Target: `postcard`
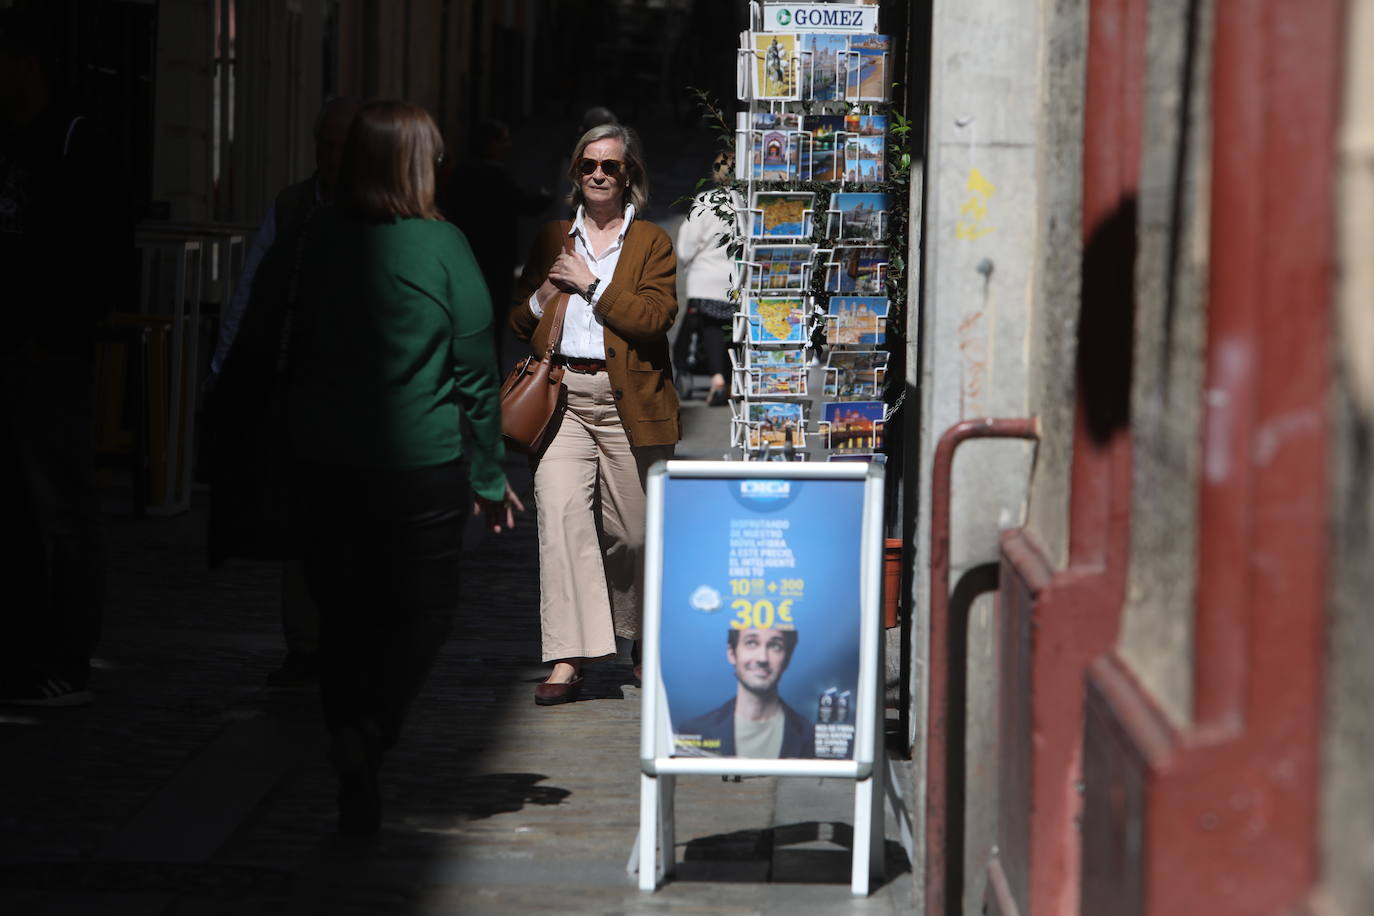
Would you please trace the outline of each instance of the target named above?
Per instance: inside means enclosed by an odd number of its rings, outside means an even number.
[[[807,392],[807,371],[794,368],[760,368],[752,370],[748,373],[748,392],[751,397],[760,396],[805,396]]]
[[[799,98],[799,84],[797,60],[797,36],[792,34],[754,34],[755,67],[755,99],[768,99],[793,100]],[[847,77],[848,81],[858,86],[862,78],[856,74],[852,61]]]
[[[886,321],[881,319],[871,320],[831,319],[827,324],[827,343],[832,346],[880,346],[886,342]]]
[[[888,302],[886,297],[836,297],[831,298],[827,311],[827,343],[832,346],[877,346],[885,343]]]
[[[834,400],[870,400],[881,396],[889,354],[885,351],[871,350],[837,351],[829,353],[823,385],[823,395]]]
[[[749,448],[760,448],[764,443],[774,447],[801,446],[804,442],[804,421],[802,404],[794,402],[752,402],[747,405],[746,417],[748,425],[747,439]]]
[[[833,383],[827,382],[823,389],[823,395],[838,400],[869,400],[878,397],[882,394],[882,381],[876,377],[874,372],[870,371],[862,374],[862,378],[857,377],[850,382],[841,384],[837,392]]]
[[[812,234],[811,210],[814,206],[814,192],[763,192],[754,193],[750,226],[750,236],[757,238],[805,238]]]
[[[883,319],[887,317],[890,303],[886,296],[832,296],[829,301],[826,310],[826,315],[854,320],[868,320]]]
[[[746,120],[752,129],[761,131],[770,130],[795,131],[800,130],[802,125],[801,114],[790,112],[782,112],[760,111],[753,114],[751,118],[747,112],[740,112],[739,116],[742,120]]]
[[[810,138],[801,157],[800,175],[808,180],[825,181],[839,181],[843,176],[843,144],[845,115],[807,115],[803,121],[803,127]]]
[[[827,447],[838,450],[872,452],[882,447],[884,430],[885,406],[881,400],[829,403],[823,404],[822,432],[826,439]]]
[[[787,348],[762,350],[748,349],[744,350],[744,357],[745,365],[750,368],[787,368],[796,369],[807,366],[808,360],[807,350],[803,348]]]
[[[887,115],[871,115],[851,114],[845,116],[845,124],[844,129],[847,134],[863,137],[870,137],[885,136],[887,128]]]
[[[762,246],[754,247],[752,260],[747,266],[747,288],[755,290],[804,290],[808,287],[815,248],[809,245],[790,245]]]
[[[845,98],[852,101],[886,101],[889,87],[887,62],[890,38],[883,35],[851,36],[847,65]]]
[[[879,241],[887,237],[887,211],[889,207],[889,194],[877,192],[841,192],[831,196],[829,211],[830,219],[829,236],[841,240]]]
[[[737,128],[742,134],[737,147],[737,160],[741,152],[747,155],[748,169],[737,164],[736,174],[742,180],[755,180],[784,181],[798,177],[798,169],[801,150],[801,116],[795,113],[756,112],[752,117],[746,112],[738,113]]]
[[[816,148],[814,145],[803,154],[800,164],[800,174],[805,180],[824,181],[840,181],[843,176],[843,151],[832,148]]]
[[[826,284],[827,291],[864,296],[878,296],[884,292],[886,277],[887,251],[882,247],[842,246],[834,248]]]
[[[786,181],[789,177],[792,148],[789,135],[782,131],[770,130],[762,132],[758,141],[760,152],[757,176],[760,181]]]
[[[760,297],[747,299],[743,312],[748,325],[748,343],[761,345],[776,344],[803,344],[809,340],[804,297]]]
[[[806,33],[801,36],[801,52],[803,64],[802,77],[804,82],[802,93],[804,97],[819,101],[842,100],[848,72],[848,36],[841,34]]]
[[[845,181],[856,183],[869,183],[885,181],[885,136],[853,137],[846,136],[844,151]]]

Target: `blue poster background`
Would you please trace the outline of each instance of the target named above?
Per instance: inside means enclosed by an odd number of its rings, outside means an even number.
[[[768,582],[801,577],[805,583],[802,596],[790,608],[799,643],[778,687],[782,699],[809,722],[815,722],[822,693],[831,687],[850,692],[848,722],[855,722],[860,648],[860,550],[865,481],[861,480],[665,478],[660,645],[661,668],[671,720],[675,725],[715,709],[736,694],[737,680],[726,654],[728,633],[732,619],[731,552],[732,522],[749,519],[787,520],[785,539],[796,563],[793,568],[767,568],[761,577]],[[708,610],[700,607],[703,586],[720,594],[719,606]]]

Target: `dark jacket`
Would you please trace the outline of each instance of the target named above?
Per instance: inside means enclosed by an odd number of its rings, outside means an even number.
[[[284,320],[292,279],[301,250],[302,234],[318,205],[315,177],[311,177],[282,189],[274,199],[275,239],[264,255],[253,278],[249,301],[237,335],[225,363],[226,369],[235,362],[252,364],[247,371],[256,373],[263,363],[275,361],[279,350]]]
[[[34,343],[44,351],[92,359],[96,326],[114,309],[130,310],[136,283],[130,273],[134,244],[134,213],[115,148],[89,118],[52,106],[16,132],[0,131],[0,298],[6,305],[6,329],[0,336],[0,357],[5,359]]]
[[[731,757],[736,755],[734,727],[736,699],[732,697],[728,702],[707,713],[684,722],[675,729],[679,735],[699,735],[704,743],[719,741],[719,751],[710,750],[712,755]],[[779,758],[815,758],[814,725],[784,702],[780,701],[784,717],[783,739]]]
[[[290,473],[287,445],[285,381],[277,366],[283,355],[283,337],[293,271],[301,251],[303,233],[317,207],[316,183],[313,177],[281,189],[274,202],[276,236],[253,277],[248,307],[207,405],[207,421],[201,453],[211,485],[207,538],[208,563],[213,569],[228,558],[277,559],[290,555],[291,540],[287,530],[288,485]]]

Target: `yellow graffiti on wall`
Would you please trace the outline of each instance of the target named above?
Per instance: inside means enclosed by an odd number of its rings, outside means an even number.
[[[967,195],[960,209],[960,218],[955,227],[956,238],[964,240],[977,240],[995,231],[994,227],[987,224],[990,200],[995,192],[995,186],[975,167],[970,170],[966,186]]]

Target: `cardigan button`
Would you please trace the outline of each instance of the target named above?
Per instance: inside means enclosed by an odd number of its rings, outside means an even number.
[[[616,354],[616,350],[612,347],[608,347],[606,351],[607,358],[614,358]]]

